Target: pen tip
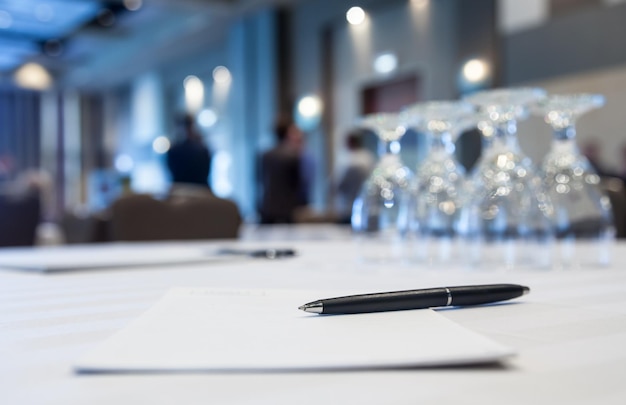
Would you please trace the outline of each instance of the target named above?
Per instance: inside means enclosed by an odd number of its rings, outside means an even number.
[[[529,294],[530,290],[530,288],[526,286],[524,286],[522,287],[523,291],[523,295],[525,295]]]
[[[316,313],[318,314],[323,313],[323,303],[316,301],[317,302],[313,302],[305,304],[299,307],[298,309],[305,311],[305,312]]]

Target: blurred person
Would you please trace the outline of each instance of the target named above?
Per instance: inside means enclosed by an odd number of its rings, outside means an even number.
[[[354,201],[359,194],[364,183],[374,168],[375,164],[375,157],[373,153],[364,147],[363,134],[357,130],[353,130],[345,137],[345,146],[347,150],[347,159],[337,184],[337,188],[339,219],[340,223],[350,223],[351,212]]]
[[[63,232],[56,222],[55,191],[52,178],[46,171],[39,169],[28,169],[15,174],[15,179],[7,182],[0,192],[1,196],[1,202],[2,218],[0,222],[4,222],[9,232],[4,232],[0,237],[0,246],[27,246],[35,244],[42,245],[58,245],[64,242]]]
[[[43,169],[29,169],[19,174],[16,180],[16,192],[25,195],[30,194],[37,195],[40,200],[41,206],[41,219],[45,222],[51,222],[55,220],[55,195],[54,184],[51,175]]]
[[[167,153],[166,158],[167,166],[170,172],[174,184],[178,183],[198,185],[209,187],[208,181],[210,174],[212,157],[212,153],[204,143],[200,134],[196,129],[193,116],[187,114],[180,117],[177,121],[180,139],[174,143]]]
[[[293,223],[295,214],[298,209],[307,206],[309,202],[309,188],[311,183],[312,161],[306,154],[304,148],[304,135],[300,130],[291,120],[279,119],[276,124],[274,130],[277,142],[276,146],[262,154],[259,162],[258,175],[260,194],[260,202],[258,208],[261,224]]]

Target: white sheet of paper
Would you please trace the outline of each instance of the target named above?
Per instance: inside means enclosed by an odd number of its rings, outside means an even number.
[[[318,370],[459,365],[497,361],[514,354],[512,350],[464,328],[430,309],[353,315],[323,316],[305,313],[297,309],[299,305],[324,297],[312,292],[249,290],[218,290],[198,288],[175,288],[138,319],[87,354],[74,365],[77,372],[140,372]]]
[[[4,268],[40,272],[44,273],[118,267],[152,266],[157,265],[182,264],[239,259],[244,256],[224,255],[218,255],[216,250],[209,250],[197,247],[121,244],[106,244],[91,246],[77,246],[69,248],[47,247],[32,249],[13,249],[0,251],[0,268]]]

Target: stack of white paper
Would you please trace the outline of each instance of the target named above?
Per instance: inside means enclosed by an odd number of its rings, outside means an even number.
[[[210,250],[197,247],[121,244],[102,244],[104,245],[64,247],[51,247],[20,249],[11,249],[0,251],[0,268],[4,268],[48,273],[81,270],[121,267],[153,266],[164,265],[203,263],[215,261],[235,260],[241,257],[230,255],[220,255],[217,250]]]
[[[305,370],[408,367],[458,365],[499,361],[513,354],[512,350],[460,326],[431,310],[419,310],[353,315],[323,316],[304,313],[296,309],[299,305],[322,297],[310,292],[246,290],[239,291],[190,288],[176,288],[130,325],[90,352],[75,365],[78,372],[130,372]]]

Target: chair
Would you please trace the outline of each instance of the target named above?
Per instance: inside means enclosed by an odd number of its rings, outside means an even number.
[[[146,241],[169,240],[216,239],[228,239],[237,238],[242,221],[238,208],[234,202],[214,196],[208,190],[204,193],[199,193],[184,195],[178,194],[172,194],[164,200],[157,199],[149,195],[139,194],[120,197],[111,207],[111,238],[115,241]]]
[[[83,212],[75,210],[65,212],[61,218],[60,222],[62,227],[66,244],[73,244],[96,243],[107,242],[111,240],[110,234],[110,220],[108,211],[93,213]]]
[[[15,195],[9,193],[0,193],[0,247],[30,246],[34,245],[36,236],[36,230],[40,221],[41,211],[41,204],[39,194],[35,192],[31,192],[23,194]]]

